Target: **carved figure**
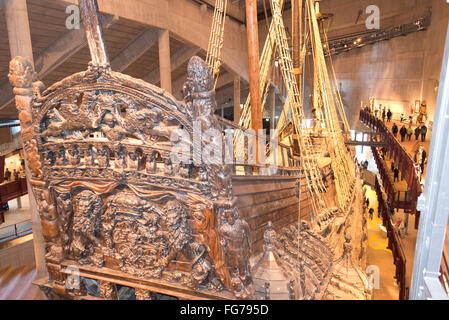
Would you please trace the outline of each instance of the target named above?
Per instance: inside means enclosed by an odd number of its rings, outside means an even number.
[[[235,208],[225,209],[225,220],[218,230],[221,237],[221,244],[224,249],[228,268],[235,270],[239,269],[239,277],[244,285],[249,285],[251,280],[250,278],[249,261],[250,248],[249,235],[249,227],[247,223],[239,217]]]
[[[81,263],[86,263],[86,259],[88,256],[93,254],[94,245],[98,244],[99,216],[102,205],[100,197],[90,190],[84,190],[76,196],[74,205],[73,222],[72,228],[73,236],[70,249],[71,258],[78,260]]]

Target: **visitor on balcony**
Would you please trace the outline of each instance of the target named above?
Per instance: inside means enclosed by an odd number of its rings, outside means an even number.
[[[398,130],[398,126],[394,123],[392,128],[392,132],[395,138],[396,136],[397,138]]]
[[[399,183],[399,170],[396,166],[393,171],[394,173],[394,182],[398,181]]]
[[[9,181],[11,177],[11,173],[8,168],[6,168],[4,176],[4,179],[7,181]]]
[[[392,117],[392,113],[390,109],[388,109],[387,116],[387,122],[391,122]]]
[[[407,129],[407,133],[408,141],[411,141],[411,137],[412,137],[414,131],[413,130],[411,126],[410,125]]]
[[[414,131],[415,137],[415,141],[418,141],[419,139],[419,137],[421,133],[420,127],[418,127],[420,126],[416,127]]]
[[[385,120],[387,115],[385,109],[385,107],[382,112],[382,122],[384,122],[385,124]]]
[[[15,181],[19,180],[19,173],[15,168],[13,172],[14,180]]]
[[[421,133],[421,138],[422,142],[425,142],[427,131],[427,127],[424,125],[423,124],[420,131]]]
[[[403,125],[400,130],[401,140],[401,142],[404,142],[405,141],[405,137],[407,134],[407,130],[405,126]]]
[[[406,121],[407,119],[405,115],[403,114],[402,114],[400,119],[401,123]]]

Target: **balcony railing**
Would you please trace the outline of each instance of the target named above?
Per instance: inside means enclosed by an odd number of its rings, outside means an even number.
[[[388,177],[388,171],[385,167],[385,162],[381,160],[376,148],[372,148],[375,159],[380,171],[383,168],[381,175],[382,180],[392,206],[399,209],[404,209],[413,214],[417,213],[419,217],[419,213],[416,209],[417,201],[422,192],[420,181],[416,169],[414,161],[400,143],[392,134],[382,120],[377,118],[368,112],[361,109],[360,112],[360,120],[368,126],[385,137],[389,157],[393,160],[401,174],[401,177],[407,182],[408,190],[404,192],[399,192],[394,189],[394,184]],[[419,219],[416,219],[416,226],[418,225]]]
[[[379,209],[382,215],[383,225],[387,230],[388,244],[388,248],[392,251],[394,259],[394,263],[396,267],[395,278],[397,281],[400,290],[399,295],[399,300],[405,300],[407,299],[406,274],[406,258],[400,237],[391,219],[390,208],[387,201],[383,191],[378,177],[376,177],[375,192],[376,190],[379,205]]]

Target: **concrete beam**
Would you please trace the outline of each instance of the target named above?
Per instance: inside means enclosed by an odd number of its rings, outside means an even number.
[[[226,14],[230,17],[234,18],[234,19],[243,24],[245,24],[246,15],[244,6],[241,7],[241,6],[236,3],[234,3],[230,1],[228,1]],[[210,6],[208,7],[215,7],[215,0],[194,0],[200,3],[204,3],[208,5]]]
[[[98,0],[99,10],[103,13],[114,15],[146,25],[155,28],[168,30],[173,37],[178,37],[191,44],[204,50],[208,48],[210,29],[212,23],[213,15],[212,9],[202,13],[200,4],[189,0],[164,1],[156,0],[146,0],[127,2],[120,0]],[[230,18],[226,23],[226,28],[222,53],[222,62],[235,73],[239,75],[247,82],[249,78],[248,71],[247,46],[245,28],[242,28],[242,24]],[[60,0],[63,2],[77,5],[78,0]]]
[[[171,56],[171,70],[172,72],[176,70],[193,56],[197,54],[200,50],[200,48],[196,47],[193,48],[188,46],[184,46]],[[156,68],[144,77],[142,79],[147,82],[154,84],[160,83],[160,68]]]
[[[161,82],[160,87],[170,93],[172,93],[171,65],[170,46],[170,39],[168,30],[160,30],[158,36],[159,61],[160,76]]]
[[[218,81],[216,86],[216,90],[217,90],[233,83],[236,76],[236,75],[230,72],[228,72],[224,74],[219,76]]]
[[[38,77],[41,79],[54,70],[65,61],[87,45],[87,41],[85,35],[84,28],[82,27],[79,29],[68,30],[65,32],[48,46],[34,61],[35,69],[38,74]],[[7,78],[3,83],[0,84],[0,91],[2,94],[0,97],[0,110],[4,108],[14,100],[14,94]],[[109,28],[112,24],[118,20],[117,16],[111,16],[109,15],[102,18],[102,28]]]
[[[111,62],[111,66],[112,70],[120,72],[124,70],[139,58],[152,47],[157,43],[158,39],[158,31],[153,29],[148,28],[143,31],[124,48],[120,52]]]

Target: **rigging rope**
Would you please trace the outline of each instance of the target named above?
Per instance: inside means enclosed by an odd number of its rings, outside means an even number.
[[[206,59],[206,63],[211,71],[214,79],[215,85],[217,85],[221,64],[221,52],[223,47],[224,41],[224,35],[226,16],[227,6],[228,0],[216,0],[214,14],[211,28]]]

